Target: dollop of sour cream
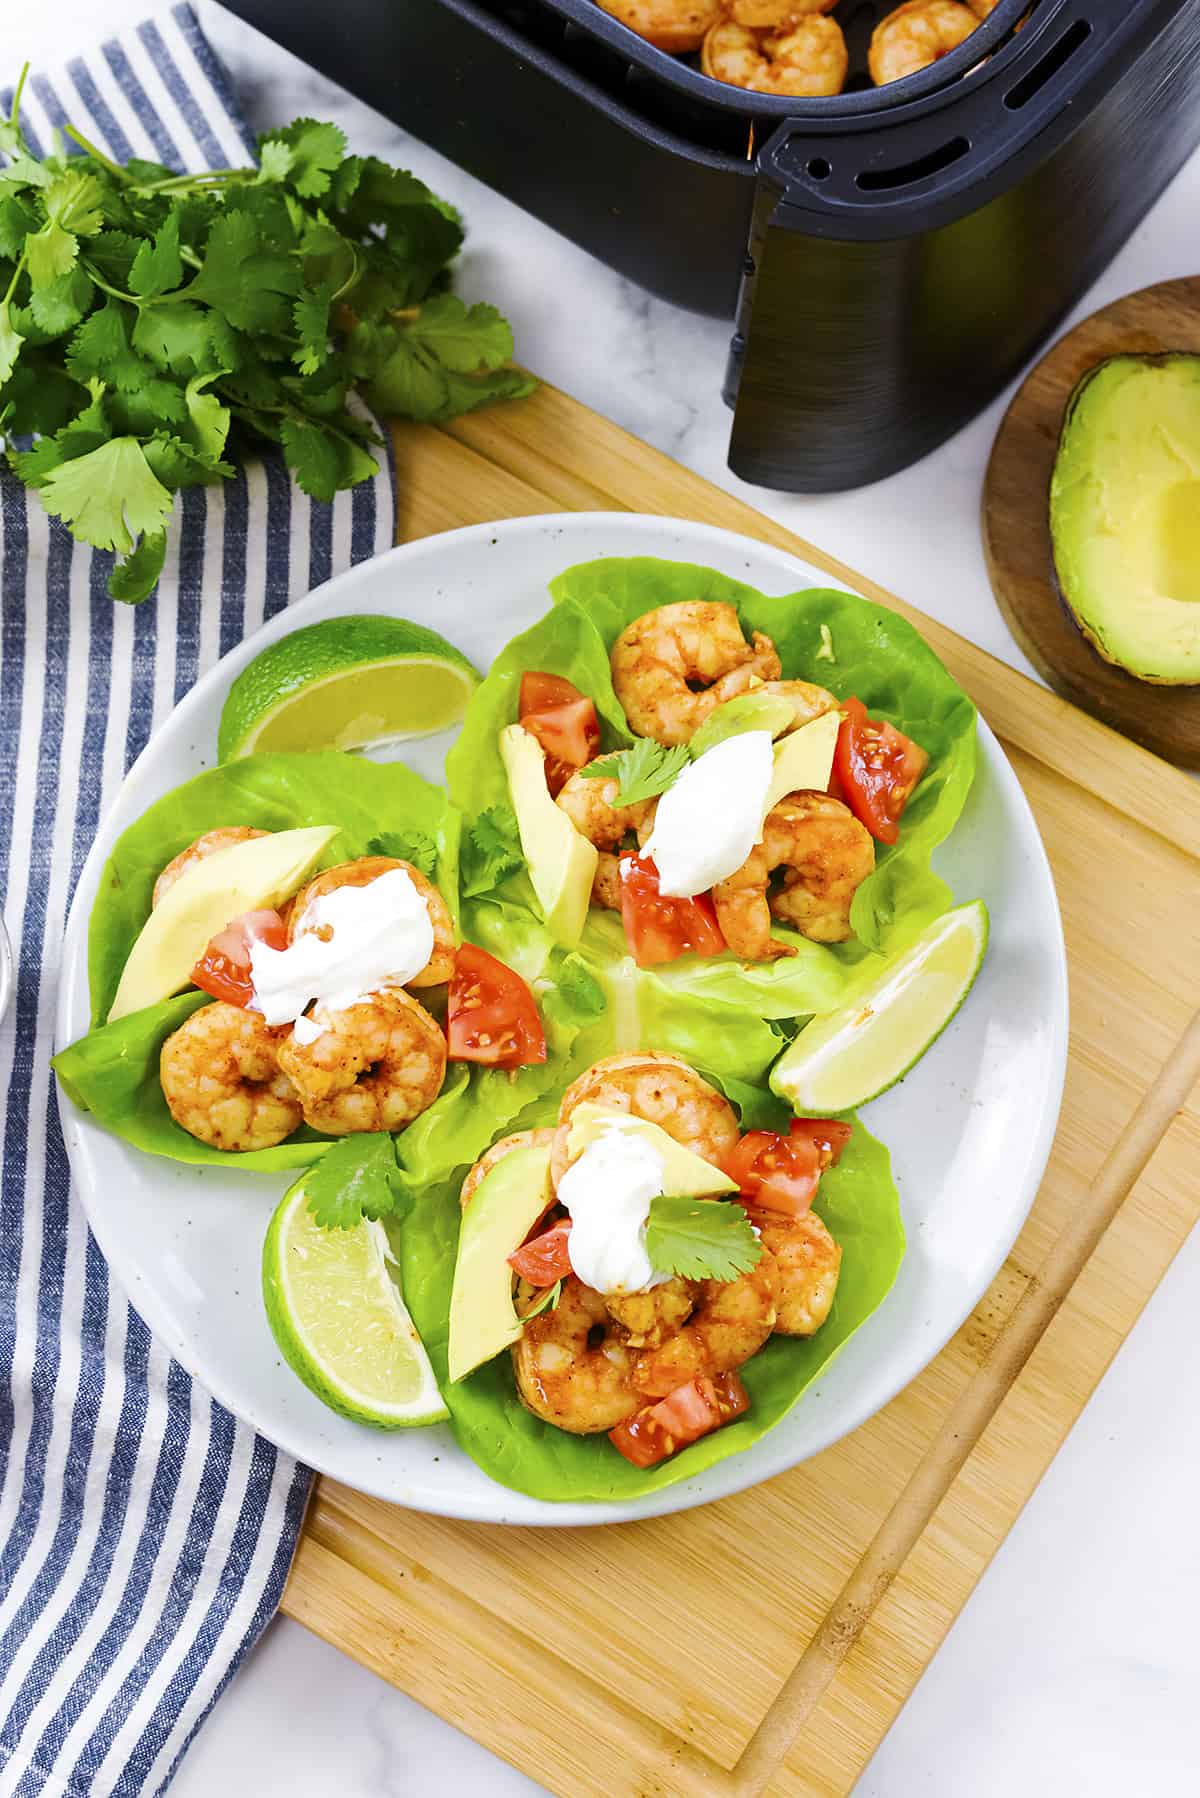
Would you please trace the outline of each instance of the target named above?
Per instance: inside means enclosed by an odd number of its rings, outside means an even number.
[[[643,851],[657,866],[660,891],[667,896],[695,896],[738,871],[762,834],[763,808],[774,771],[773,740],[768,731],[746,731],[721,741],[687,766],[659,800],[651,835]]]
[[[252,1007],[271,1025],[294,1024],[298,1041],[309,1042],[321,1032],[302,1015],[314,1001],[329,1011],[343,1010],[389,985],[402,985],[425,968],[434,953],[434,931],[428,908],[406,869],[391,869],[363,887],[344,886],[316,898],[305,910],[306,923],[312,926],[281,951],[259,941],[251,944]]]
[[[558,1183],[557,1198],[571,1215],[570,1254],[572,1268],[585,1285],[602,1294],[641,1292],[665,1282],[670,1276],[653,1268],[645,1247],[645,1228],[652,1199],[662,1193],[665,1170],[661,1154],[643,1138],[625,1131],[616,1123],[606,1124],[599,1136],[588,1145]]]

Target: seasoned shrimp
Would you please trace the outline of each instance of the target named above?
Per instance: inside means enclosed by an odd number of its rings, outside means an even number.
[[[279,1057],[285,1032],[268,1026],[258,1013],[221,1001],[198,1009],[164,1041],[160,1055],[160,1078],[164,1098],[176,1122],[193,1137],[223,1151],[242,1152],[276,1146],[299,1126],[302,1116],[300,1100],[289,1078],[281,1071]]]
[[[460,1206],[465,1209],[480,1184],[498,1163],[513,1151],[531,1147],[550,1146],[554,1140],[555,1132],[553,1128],[537,1128],[513,1133],[495,1142],[472,1167],[464,1178],[460,1194]]]
[[[776,1333],[793,1336],[811,1336],[825,1323],[833,1304],[843,1252],[821,1219],[811,1211],[794,1218],[755,1209],[747,1212],[766,1248],[775,1256],[779,1277],[778,1311],[774,1327]]]
[[[261,837],[270,833],[252,827],[229,826],[219,827],[204,833],[166,864],[156,879],[152,896],[152,908],[157,906],[180,877],[199,861],[214,853],[242,842]]]
[[[772,640],[758,631],[747,644],[734,606],[723,602],[681,601],[647,612],[628,625],[617,638],[611,653],[613,686],[633,731],[668,745],[686,743],[718,704],[748,689],[754,682],[777,679],[781,672]]]
[[[623,1332],[610,1316],[605,1298],[572,1275],[564,1280],[557,1306],[526,1321],[522,1338],[512,1347],[514,1369],[520,1401],[536,1416],[569,1433],[592,1434],[608,1431],[640,1408],[644,1401],[633,1382],[634,1354],[626,1345]]]
[[[832,12],[839,0],[727,0],[724,10],[737,24],[755,29],[779,29],[805,16]]]
[[[766,682],[761,691],[785,699],[793,708],[794,720],[789,730],[797,729],[815,718],[838,708],[838,701],[833,695],[821,686],[801,680],[779,680]]]
[[[834,18],[811,14],[786,24],[778,34],[751,29],[731,19],[721,19],[706,35],[701,51],[701,68],[709,77],[755,92],[790,97],[817,97],[841,93],[848,73],[848,53],[842,30]]]
[[[309,1021],[322,1030],[312,1043],[300,1043],[292,1033],[279,1046],[279,1063],[298,1091],[306,1121],[315,1129],[331,1135],[400,1130],[431,1105],[441,1090],[447,1059],[446,1040],[437,1022],[408,993],[399,989],[382,992],[336,1012],[315,1007]]]
[[[582,770],[571,775],[557,796],[556,802],[567,814],[578,831],[598,849],[599,855],[592,893],[593,904],[617,910],[621,908],[619,867],[616,850],[629,833],[636,833],[641,844],[650,834],[656,801],[650,800],[619,807],[614,802],[620,785],[615,778],[587,778]]]
[[[780,1277],[774,1255],[767,1248],[754,1268],[730,1281],[699,1281],[695,1307],[686,1323],[660,1345],[637,1355],[633,1377],[636,1388],[650,1398],[660,1398],[691,1379],[733,1371],[756,1355],[776,1326]]]
[[[604,10],[657,48],[676,55],[698,50],[707,31],[720,16],[721,8],[720,0],[597,0]]]
[[[340,864],[318,875],[301,890],[293,903],[288,930],[289,942],[316,926],[305,915],[313,901],[345,886],[364,887],[391,870],[400,869],[406,871],[426,905],[434,931],[434,953],[426,968],[408,983],[413,988],[424,988],[448,982],[453,970],[455,951],[454,929],[448,907],[442,894],[419,869],[405,860],[371,855]]]
[[[605,1300],[609,1314],[626,1332],[629,1346],[635,1348],[658,1348],[685,1323],[695,1309],[699,1284],[674,1276],[668,1280],[643,1292],[606,1294]]]
[[[838,943],[850,937],[850,906],[857,888],[874,867],[874,845],[870,834],[842,802],[825,793],[801,791],[782,799],[767,816],[762,840],[739,870],[712,890],[717,917],[726,942],[734,954],[745,960],[772,959],[795,952],[771,937],[771,916],[791,925],[812,942]],[[769,893],[771,874],[782,867],[783,887]]]
[[[868,66],[872,81],[877,85],[884,85],[923,70],[960,45],[977,27],[979,19],[970,7],[957,0],[907,0],[875,26],[868,49]]]
[[[551,1164],[551,1177],[556,1188],[571,1162],[568,1125],[576,1107],[587,1100],[653,1122],[683,1146],[716,1166],[722,1166],[739,1139],[738,1118],[726,1098],[677,1056],[647,1051],[609,1056],[595,1063],[568,1087],[561,1102]]]

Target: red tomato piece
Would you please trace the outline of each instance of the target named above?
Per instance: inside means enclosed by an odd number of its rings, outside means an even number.
[[[820,1179],[822,1162],[816,1141],[804,1134],[784,1136],[776,1132],[755,1130],[743,1136],[727,1159],[726,1171],[738,1184],[741,1196],[757,1208],[787,1216],[799,1216],[809,1209]]]
[[[660,893],[657,867],[651,859],[628,852],[620,857],[622,917],[627,942],[639,966],[646,967],[674,960],[687,952],[705,956],[719,954],[726,946],[710,895],[705,894],[692,898],[668,897]]]
[[[251,943],[258,941],[280,951],[288,945],[286,928],[278,912],[267,908],[246,913],[233,920],[212,939],[191,973],[192,983],[219,1000],[244,1008],[248,1007],[253,996],[250,953]]]
[[[509,1263],[520,1276],[530,1284],[537,1287],[549,1287],[572,1272],[569,1250],[570,1219],[555,1224],[539,1235],[535,1235],[508,1257]]]
[[[529,671],[522,676],[519,700],[519,720],[537,740],[545,753],[547,783],[552,796],[556,796],[571,775],[594,758],[600,747],[599,722],[593,702],[565,678],[539,671]]]
[[[812,1141],[817,1147],[821,1171],[837,1163],[852,1134],[852,1126],[845,1121],[834,1119],[809,1119],[793,1118],[789,1126],[789,1136],[794,1139],[805,1138]]]
[[[458,950],[448,992],[448,1025],[449,1059],[512,1068],[546,1061],[546,1040],[534,997],[527,983],[515,971],[474,944],[464,943]]]
[[[895,843],[899,833],[899,818],[928,764],[928,755],[922,748],[886,721],[870,719],[861,700],[851,697],[840,703],[844,715],[837,737],[834,768],[845,801],[862,824],[882,843]]]
[[[675,1389],[661,1400],[635,1413],[608,1433],[610,1441],[626,1459],[639,1468],[652,1467],[744,1412],[749,1406],[749,1397],[738,1375],[731,1372],[710,1378],[702,1376]]]

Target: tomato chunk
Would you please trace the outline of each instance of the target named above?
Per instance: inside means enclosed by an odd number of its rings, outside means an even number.
[[[212,939],[191,973],[192,983],[219,1000],[246,1008],[253,997],[250,951],[252,942],[261,942],[280,951],[288,945],[286,928],[278,912],[268,908],[246,913],[234,919]]]
[[[537,1287],[549,1287],[572,1272],[569,1250],[570,1219],[552,1225],[548,1230],[532,1237],[508,1257],[509,1263],[520,1276],[530,1284]]]
[[[474,944],[465,943],[458,949],[448,992],[448,1059],[511,1068],[546,1061],[546,1039],[532,991],[515,971]]]
[[[835,770],[845,801],[858,819],[878,841],[890,844],[898,839],[900,817],[929,762],[927,752],[888,722],[869,718],[862,702],[853,696],[840,704],[844,713],[835,748]]]
[[[660,893],[657,867],[651,859],[631,852],[620,856],[622,917],[627,942],[639,966],[646,967],[671,961],[688,952],[704,956],[718,954],[726,948],[711,898],[707,894],[691,898],[668,897]]]
[[[519,721],[539,742],[545,754],[547,783],[552,796],[556,796],[571,775],[594,758],[600,747],[600,729],[594,703],[566,678],[539,671],[529,671],[522,676],[518,709]]]
[[[738,1184],[741,1195],[757,1208],[789,1216],[800,1216],[809,1209],[820,1179],[822,1164],[817,1142],[803,1134],[785,1136],[772,1131],[754,1130],[743,1136],[727,1159],[726,1171]]]
[[[611,1442],[625,1458],[640,1469],[654,1466],[747,1410],[751,1401],[738,1374],[731,1372],[712,1377],[700,1377],[675,1389],[663,1399],[635,1413],[608,1433]]]
[[[837,1163],[852,1134],[851,1123],[836,1119],[809,1119],[793,1118],[789,1126],[789,1136],[793,1139],[803,1138],[812,1141],[817,1148],[821,1171]]]

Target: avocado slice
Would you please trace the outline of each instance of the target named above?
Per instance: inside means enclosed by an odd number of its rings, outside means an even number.
[[[597,851],[576,828],[569,817],[552,799],[546,784],[543,749],[534,737],[518,723],[501,730],[499,742],[528,871],[548,929],[557,942],[569,947],[578,944],[586,918],[598,859]]]
[[[523,1242],[549,1202],[549,1145],[514,1149],[492,1168],[476,1189],[462,1216],[449,1311],[448,1371],[452,1382],[458,1381],[521,1337],[523,1325],[513,1305],[513,1271],[506,1258]]]
[[[642,1138],[654,1148],[663,1162],[663,1193],[680,1197],[699,1197],[738,1191],[737,1184],[715,1165],[686,1149],[660,1127],[650,1121],[588,1101],[582,1101],[571,1113],[568,1138],[568,1153],[574,1160],[607,1129],[613,1127]]]
[[[796,791],[827,791],[832,770],[835,746],[841,721],[841,713],[835,710],[820,715],[774,744],[774,770],[764,804],[764,818],[782,798]]]
[[[128,957],[108,1017],[110,1022],[175,995],[190,983],[191,971],[211,940],[232,920],[253,909],[276,908],[298,890],[338,832],[338,826],[297,828],[239,842],[200,859],[177,880],[151,912]]]
[[[1144,681],[1168,684],[1200,684],[1200,354],[1173,353],[1160,355],[1121,354],[1102,361],[1079,382],[1068,404],[1051,482],[1050,523],[1055,568],[1063,598],[1082,630],[1104,657]]]

